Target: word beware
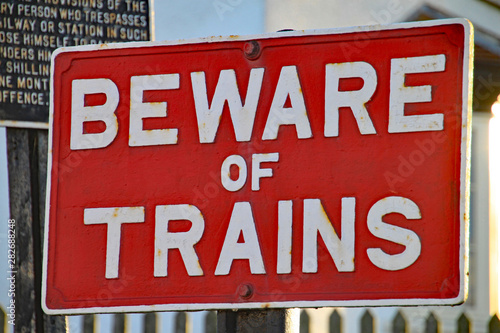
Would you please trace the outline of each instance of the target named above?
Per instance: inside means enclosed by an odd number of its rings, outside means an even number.
[[[235,69],[221,70],[211,105],[208,102],[205,72],[190,72],[191,83],[195,106],[200,143],[214,143],[224,106],[228,104],[235,135],[237,142],[247,142],[251,140],[256,113],[265,72],[264,68],[251,68],[245,102],[243,102],[237,84]],[[71,124],[71,150],[106,148],[116,138],[119,128],[119,123],[115,112],[120,101],[120,93],[116,84],[109,78],[77,79],[72,81]],[[325,68],[325,106],[324,137],[335,137],[339,135],[339,107],[350,107],[362,135],[377,134],[366,105],[371,99],[377,87],[377,74],[375,68],[367,62],[328,63]],[[412,73],[428,73],[445,71],[446,56],[442,54],[423,56],[391,59],[388,132],[393,133],[436,131],[443,130],[443,113],[408,115],[404,114],[405,103],[420,103],[432,101],[431,86],[405,86],[405,75]],[[129,146],[173,145],[178,143],[179,128],[171,128],[147,130],[143,129],[143,119],[167,117],[167,102],[148,103],[143,101],[144,91],[180,89],[180,73],[136,76],[130,77],[130,105]],[[313,136],[300,81],[296,66],[283,66],[281,70],[262,135],[261,140],[276,140],[281,125],[294,125],[299,139],[307,139]],[[353,91],[339,91],[339,80],[348,78],[361,78],[364,83],[361,89]],[[89,106],[85,105],[85,95],[105,94],[106,101],[103,105]],[[84,123],[102,121],[106,127],[101,133],[84,133]],[[284,107],[289,98],[292,107]]]

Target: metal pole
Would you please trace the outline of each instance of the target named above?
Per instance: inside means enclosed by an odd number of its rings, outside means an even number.
[[[240,311],[224,310],[218,311],[217,316],[217,333],[249,333],[253,332],[264,333],[295,333],[299,332],[299,309],[267,309],[265,310],[238,310]]]

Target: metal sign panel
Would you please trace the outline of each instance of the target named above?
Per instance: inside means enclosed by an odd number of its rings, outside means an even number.
[[[50,0],[33,3],[20,0],[11,0],[0,3],[0,126],[35,128],[47,128],[49,113],[50,62],[52,53],[56,48],[69,46],[134,41],[149,41],[152,37],[152,23],[150,19],[150,4],[148,0]]]
[[[245,37],[235,36],[176,42],[114,45],[60,49],[54,54],[49,166],[43,295],[44,311],[55,314],[70,313],[284,307],[458,304],[466,297],[468,203],[472,27],[466,19],[329,30],[287,32]]]

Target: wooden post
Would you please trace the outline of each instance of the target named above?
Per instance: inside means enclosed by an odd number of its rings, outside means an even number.
[[[6,333],[7,331],[7,319],[6,314],[1,306],[0,307],[0,333]]]
[[[16,236],[16,266],[15,270],[16,286],[15,305],[16,309],[15,328],[16,332],[66,332],[66,318],[62,316],[48,316],[43,313],[41,306],[41,290],[43,234],[45,207],[45,194],[47,151],[47,130],[7,128],[7,143],[10,208],[10,218],[15,220]]]
[[[236,311],[228,310],[218,311],[217,316],[217,333],[236,333],[251,332],[274,333],[298,333],[298,321],[299,312],[294,309],[268,309],[266,310],[244,310]]]

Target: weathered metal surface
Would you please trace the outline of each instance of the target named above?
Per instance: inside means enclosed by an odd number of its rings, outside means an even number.
[[[61,50],[54,57],[53,103],[49,162],[51,166],[45,265],[44,304],[49,313],[293,307],[363,305],[452,304],[462,302],[466,294],[468,199],[468,162],[470,129],[471,27],[464,19],[377,27],[303,32],[288,32],[260,36],[217,38],[169,43],[90,47]]]

